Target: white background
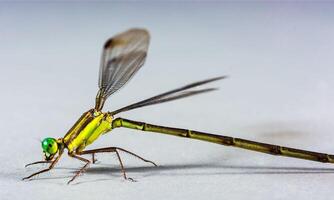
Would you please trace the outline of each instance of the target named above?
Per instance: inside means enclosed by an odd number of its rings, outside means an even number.
[[[123,129],[118,129],[102,137],[89,147],[120,146],[158,163],[160,167],[154,168],[130,156],[122,154],[129,176],[138,181],[134,183],[122,179],[115,155],[98,155],[99,162],[69,186],[65,184],[82,164],[65,156],[53,171],[43,174],[31,181],[21,181],[21,178],[47,166],[35,166],[25,170],[24,165],[42,158],[40,140],[46,137],[62,137],[81,114],[93,106],[97,89],[98,66],[103,42],[112,35],[132,27],[144,27],[149,30],[152,38],[147,62],[131,82],[107,101],[105,110],[111,110],[191,82],[219,75],[229,75],[228,79],[209,85],[220,87],[220,91],[191,98],[123,113],[121,117],[157,124],[198,130],[287,146],[322,152],[334,152],[333,118],[334,114],[333,70],[334,36],[334,5],[330,3],[219,3],[78,3],[0,3],[0,90],[1,94],[0,193],[0,199],[213,199],[327,199],[333,194],[334,182],[334,169],[332,165],[289,158],[278,157],[187,139]]]

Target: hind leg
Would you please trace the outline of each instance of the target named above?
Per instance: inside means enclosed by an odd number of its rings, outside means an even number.
[[[133,179],[127,177],[125,168],[124,167],[122,160],[119,154],[119,151],[124,152],[133,156],[134,156],[139,159],[145,162],[147,162],[153,164],[154,166],[158,166],[155,163],[149,160],[145,159],[142,157],[136,154],[121,148],[117,147],[105,147],[107,148],[103,148],[88,150],[79,152],[76,154],[83,155],[88,154],[92,154],[93,161],[95,159],[94,156],[97,153],[105,153],[109,152],[110,153],[115,152],[119,161],[119,162],[124,179],[133,181]]]

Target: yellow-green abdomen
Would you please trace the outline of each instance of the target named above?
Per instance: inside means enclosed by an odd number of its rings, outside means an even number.
[[[98,137],[104,133],[108,132],[111,128],[112,117],[108,114],[106,113],[91,111],[89,111],[83,115],[74,126],[76,126],[77,127],[72,127],[73,132],[69,132],[64,138],[64,141],[67,145],[69,152],[77,151],[77,152],[81,151],[87,146],[95,141]]]

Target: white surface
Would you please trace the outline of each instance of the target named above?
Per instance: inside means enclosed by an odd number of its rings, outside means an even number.
[[[97,75],[102,44],[108,37],[134,26],[148,28],[152,37],[148,60],[146,64],[129,84],[108,100],[105,110],[110,110],[176,87],[198,80],[219,75],[230,75],[229,79],[214,84],[222,89],[216,92],[157,106],[149,107],[122,114],[126,118],[164,125],[187,128],[322,152],[334,152],[334,123],[333,62],[334,48],[333,4],[298,3],[248,4],[151,3],[109,4],[105,3],[11,4],[0,3],[0,84],[2,112],[0,119],[1,124],[0,167],[0,199],[222,199],[328,199],[332,194],[334,186],[334,169],[332,165],[281,157],[276,157],[218,145],[168,136],[121,129],[101,138],[90,147],[119,146],[135,152],[158,163],[160,167],[154,168],[127,155],[122,155],[127,168],[127,175],[139,181],[134,183],[122,180],[115,155],[100,155],[98,164],[93,166],[70,186],[65,183],[82,164],[65,156],[54,170],[30,181],[21,181],[22,177],[41,169],[43,166],[24,169],[24,164],[42,158],[39,140],[48,136],[61,138],[82,113],[93,106],[97,87]]]

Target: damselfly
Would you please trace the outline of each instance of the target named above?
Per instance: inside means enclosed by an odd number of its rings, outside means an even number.
[[[95,154],[100,153],[111,152],[115,153],[118,159],[124,179],[133,180],[127,177],[125,169],[122,161],[119,152],[124,152],[132,155],[146,162],[156,165],[155,163],[124,149],[117,147],[108,147],[89,150],[84,149],[91,144],[102,135],[116,128],[122,127],[144,131],[160,133],[188,138],[196,139],[223,145],[232,146],[274,155],[278,155],[321,162],[327,162],[334,163],[334,155],[314,152],[268,144],[233,137],[211,134],[197,131],[163,126],[140,122],[122,118],[115,118],[119,113],[143,107],[170,101],[208,92],[215,90],[215,88],[195,89],[199,86],[226,78],[223,76],[217,77],[193,83],[149,98],[110,112],[103,112],[102,109],[107,98],[118,90],[131,79],[144,63],[147,55],[150,37],[148,32],[143,29],[130,29],[111,38],[104,43],[99,74],[99,89],[96,98],[95,107],[85,112],[67,133],[61,138],[45,138],[42,142],[42,147],[45,158],[44,160],[31,163],[25,166],[43,163],[50,163],[49,167],[45,169],[32,174],[22,179],[29,179],[37,175],[48,171],[52,169],[60,159],[66,148],[70,157],[77,159],[85,163],[68,182],[71,182],[86,169],[90,163],[95,163]],[[87,154],[92,155],[92,161],[81,156]]]

